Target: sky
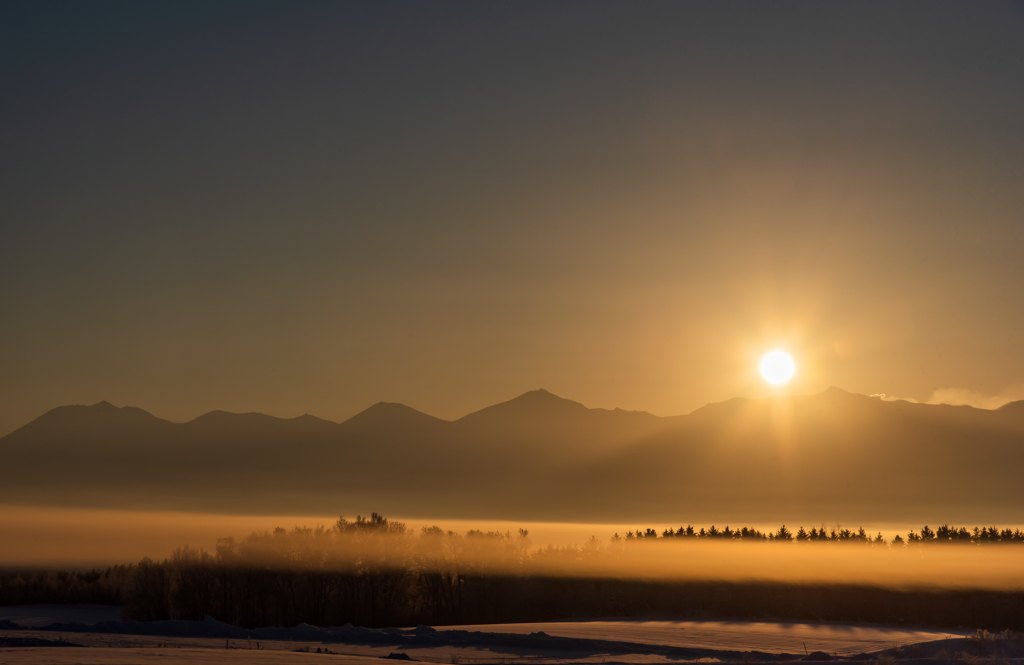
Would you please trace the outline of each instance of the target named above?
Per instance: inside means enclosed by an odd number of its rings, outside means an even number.
[[[343,420],[379,401],[399,402],[450,419],[539,387],[594,407],[637,409],[670,416],[737,396],[818,392],[833,385],[858,393],[995,407],[1024,392],[1024,4],[1003,2],[726,2],[4,3],[0,3],[0,390],[0,435],[56,406],[109,400],[182,422],[214,409]],[[794,381],[776,390],[756,374],[759,357],[780,347],[798,363]]]

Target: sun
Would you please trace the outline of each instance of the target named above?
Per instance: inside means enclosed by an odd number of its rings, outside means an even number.
[[[762,359],[759,366],[762,377],[769,383],[775,385],[780,385],[785,383],[791,379],[795,372],[796,366],[791,356],[785,352],[780,350],[774,350],[765,355]]]

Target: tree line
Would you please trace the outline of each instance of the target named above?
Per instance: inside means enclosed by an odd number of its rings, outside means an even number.
[[[331,527],[279,529],[219,540],[213,552],[181,547],[163,561],[144,559],[137,564],[87,572],[0,573],[0,604],[52,602],[86,602],[123,605],[124,618],[145,621],[173,619],[202,620],[207,616],[242,627],[292,626],[303,622],[323,626],[351,624],[370,627],[534,622],[579,617],[673,616],[683,618],[770,617],[800,620],[868,621],[1024,630],[1024,591],[888,589],[864,584],[843,584],[653,579],[602,574],[609,559],[627,566],[643,563],[642,552],[675,554],[652,544],[674,538],[751,540],[755,542],[861,542],[884,546],[887,551],[940,542],[988,543],[1021,542],[1020,532],[994,529],[925,528],[887,543],[867,536],[863,529],[800,529],[794,534],[784,526],[767,534],[751,529],[684,528],[636,531],[604,543],[594,537],[581,545],[532,549],[528,531],[492,532],[473,530],[461,535],[432,526],[414,533],[404,525],[374,513],[368,518],[340,519]],[[653,549],[637,544],[650,539]]]
[[[529,533],[470,531],[462,535],[433,526],[413,534],[405,525],[374,513],[369,518],[339,519],[333,527],[297,528],[254,533],[244,539],[222,538],[213,553],[181,548],[163,563],[144,560],[138,565],[125,598],[126,615],[137,620],[214,618],[245,627],[298,624],[383,626],[494,623],[550,620],[578,616],[631,616],[661,613],[679,616],[742,616],[759,615],[846,620],[914,621],[969,626],[978,613],[994,612],[985,628],[1015,627],[1024,620],[1024,594],[1012,592],[1004,598],[982,590],[989,609],[969,609],[946,592],[897,592],[853,585],[773,584],[673,581],[659,583],[675,592],[666,596],[646,582],[607,576],[609,560],[640,567],[646,557],[629,557],[640,539],[663,543],[669,538],[722,539],[780,542],[870,543],[892,551],[923,543],[949,542],[963,530],[945,526],[933,531],[928,527],[889,542],[841,527],[791,531],[785,526],[766,534],[751,528],[682,527],[657,534],[652,528],[602,542],[593,537],[581,545],[532,549]],[[893,602],[893,592],[899,600],[886,611],[864,606],[865,597]],[[729,603],[717,594],[726,590],[731,594]],[[1020,542],[1012,531],[1006,542]],[[976,543],[1005,542],[979,538]]]
[[[81,571],[69,570],[30,570],[14,569],[0,570],[0,605],[59,604],[78,604],[121,605],[125,597],[125,591],[133,583],[135,565],[118,565],[102,569],[93,569]]]
[[[661,532],[660,539],[705,539],[742,541],[860,543],[879,545],[901,546],[907,544],[971,544],[975,545],[994,544],[1024,544],[1024,531],[1017,529],[990,527],[975,527],[971,529],[945,524],[933,530],[925,524],[919,533],[911,530],[905,539],[898,534],[888,541],[879,533],[873,537],[861,527],[856,531],[839,527],[805,530],[802,525],[795,534],[783,524],[777,531],[762,532],[754,528],[743,527],[734,530],[727,526],[722,530],[714,526],[697,529],[691,525],[674,529],[670,527]],[[612,537],[613,541],[623,540],[659,539],[658,530],[651,528],[627,532],[624,538],[617,533]]]

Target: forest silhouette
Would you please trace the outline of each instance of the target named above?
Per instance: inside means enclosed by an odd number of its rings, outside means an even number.
[[[539,621],[583,616],[612,617],[659,615],[688,618],[751,617],[957,625],[991,629],[1024,629],[1024,581],[1006,577],[1007,567],[1017,568],[1024,535],[1019,529],[926,527],[888,541],[846,528],[779,529],[766,533],[750,528],[686,527],[637,530],[604,542],[594,537],[581,545],[532,549],[529,533],[473,530],[461,535],[432,525],[417,532],[375,513],[368,518],[340,519],[331,527],[277,529],[221,539],[212,553],[183,546],[162,562],[144,559],[138,564],[84,572],[9,571],[0,575],[0,604],[51,602],[91,602],[123,605],[125,618],[147,621],[172,619],[201,620],[207,616],[243,627],[290,626],[303,622],[321,626],[352,624],[373,627],[422,624],[445,625]],[[990,570],[990,577],[961,578],[945,576],[950,566]],[[792,574],[816,561],[823,562],[824,576]],[[716,572],[706,569],[708,559],[720,560],[727,549],[735,553]],[[776,568],[743,565],[775,558]],[[859,561],[865,575],[849,574]]]

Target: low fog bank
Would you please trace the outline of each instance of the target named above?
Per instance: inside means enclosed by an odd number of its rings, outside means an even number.
[[[163,559],[182,546],[213,551],[219,539],[229,535],[239,536],[256,531],[335,524],[337,515],[242,515],[165,511],[141,511],[7,505],[0,506],[0,568],[84,568],[134,563],[145,557]],[[431,520],[398,518],[410,532],[419,532],[422,527],[437,525],[446,531],[464,533],[472,530],[506,532],[527,529],[534,548],[579,545],[594,537],[607,542],[616,534],[625,537],[628,532],[649,530],[633,524],[606,524],[446,519]],[[904,524],[873,524],[866,528],[867,533],[880,534],[888,540],[918,527]],[[775,525],[757,524],[755,528],[768,533]],[[656,532],[660,537],[666,528],[659,526]]]
[[[387,626],[544,621],[583,616],[662,616],[694,617],[765,616],[816,620],[863,621],[1021,629],[1024,625],[1024,573],[1018,564],[1024,551],[1024,532],[1011,529],[924,528],[891,539],[846,529],[791,530],[783,525],[772,531],[708,527],[633,531],[604,540],[592,537],[579,544],[535,546],[528,529],[454,532],[434,525],[416,529],[374,513],[369,518],[337,519],[333,525],[254,531],[244,538],[220,537],[212,551],[181,546],[166,558],[84,572],[0,571],[0,604],[79,602],[124,605],[126,618],[147,621],[172,619],[201,620],[208,615],[237,626],[340,625]]]
[[[240,537],[255,531],[334,524],[338,515],[268,515],[216,514],[201,512],[119,510],[108,509],[10,505],[0,505],[0,568],[20,568],[41,569],[72,568],[77,569],[135,563],[146,556],[160,561],[182,546],[213,551],[219,539],[228,536]],[[413,533],[425,526],[438,525],[444,529],[462,533],[472,530],[514,532],[521,528],[528,529],[534,547],[565,546],[584,542],[592,536],[607,539],[617,532],[623,534],[636,525],[483,520],[398,518]]]
[[[447,565],[456,560],[465,565],[504,566],[503,573],[620,579],[696,579],[858,583],[908,587],[927,586],[986,588],[1024,588],[1024,570],[1017,565],[1024,551],[1024,535],[1014,527],[980,529],[882,525],[870,528],[819,527],[782,527],[782,539],[777,526],[638,527],[634,525],[451,520],[388,520],[385,531],[365,526],[343,533],[335,516],[247,516],[170,512],[124,511],[4,506],[0,511],[0,567],[10,570],[77,569],[136,563],[145,557],[159,562],[187,550],[215,558],[224,556],[228,542],[244,557],[270,557],[259,566],[304,565],[292,560],[298,547],[322,559],[320,566],[347,565],[380,547],[401,558],[405,567],[436,566],[428,552],[445,549]],[[511,558],[496,543],[519,538],[520,530],[527,534],[517,545],[523,551]],[[977,547],[991,543],[1001,545],[1004,535],[1009,547]],[[923,534],[927,542],[921,547],[912,541]],[[930,546],[941,540],[946,544],[936,550]]]
[[[871,539],[864,530],[828,529],[792,532],[784,526],[767,533],[754,529],[680,528],[678,532],[667,528],[660,537],[653,529],[602,539],[592,536],[580,544],[535,546],[528,529],[497,531],[470,530],[463,534],[436,526],[423,526],[416,532],[403,523],[374,514],[370,518],[338,519],[334,526],[255,532],[243,539],[221,538],[212,553],[179,547],[169,560],[194,565],[230,565],[268,570],[346,572],[364,569],[385,569],[457,577],[461,574],[650,581],[758,581],[807,584],[823,583],[873,585],[901,589],[923,588],[1024,589],[1024,569],[1019,565],[1024,553],[1024,531],[1010,529],[924,528],[887,541],[880,533]]]

